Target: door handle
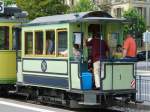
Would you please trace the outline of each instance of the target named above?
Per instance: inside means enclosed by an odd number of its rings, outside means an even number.
[[[121,79],[121,73],[120,75],[120,81]]]

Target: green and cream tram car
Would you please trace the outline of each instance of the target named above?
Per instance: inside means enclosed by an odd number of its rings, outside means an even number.
[[[108,14],[102,11],[95,11],[93,12],[85,12],[69,14],[43,17],[40,17],[34,20],[29,23],[23,25],[22,30],[22,60],[18,62],[17,85],[17,92],[25,92],[29,94],[30,98],[36,98],[40,101],[43,102],[60,104],[72,107],[84,105],[89,105],[93,106],[98,105],[103,105],[108,103],[112,103],[117,97],[130,98],[135,94],[135,88],[131,83],[135,81],[135,67],[134,62],[115,61],[111,61],[107,60],[102,62],[102,65],[104,69],[100,80],[102,89],[98,90],[94,90],[92,87],[93,82],[92,77],[93,77],[92,72],[89,72],[88,65],[88,61],[90,54],[89,49],[83,45],[83,40],[89,37],[89,35],[95,32],[101,33],[103,35],[103,39],[107,41],[112,52],[117,44],[122,44],[123,38],[123,25],[126,21],[126,19],[120,19],[114,18]],[[82,56],[78,58],[73,55],[73,44],[79,44],[79,48]],[[63,55],[62,52],[67,52],[67,55]],[[49,52],[49,45],[52,48]]]
[[[17,8],[7,7],[4,8],[4,13],[2,14],[0,14],[0,94],[5,94],[6,91],[12,88],[13,88],[16,83],[16,78],[17,80],[16,73],[17,73],[16,70],[16,43],[14,33],[18,28],[15,27],[16,25],[21,24],[21,20],[20,22],[19,18],[14,18],[15,13],[21,13],[21,10]],[[21,46],[20,44],[21,42],[20,38],[18,38],[18,39],[17,43],[19,52],[20,52]],[[19,35],[21,36],[19,32],[16,32],[16,33],[18,36],[19,37]]]

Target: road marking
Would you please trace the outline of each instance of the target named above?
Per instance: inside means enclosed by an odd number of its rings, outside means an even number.
[[[9,106],[19,108],[30,110],[40,112],[54,112],[56,111],[52,111],[44,109],[33,107],[22,105],[8,102],[4,101],[0,101],[0,104]]]

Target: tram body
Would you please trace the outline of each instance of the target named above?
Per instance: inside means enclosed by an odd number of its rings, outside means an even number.
[[[21,44],[21,38],[18,38],[17,42],[17,44],[15,40],[14,32],[17,31],[16,25],[20,24],[22,23],[21,19],[17,18],[12,18],[12,15],[13,17],[15,13],[21,13],[21,10],[17,8],[8,7],[4,7],[4,13],[0,15],[0,95],[6,95],[6,93],[10,90],[15,89],[14,84],[15,86],[17,79],[17,77],[16,72],[17,74],[16,67],[16,45],[18,45],[18,53],[21,54],[21,47],[20,42]],[[18,32],[15,34],[17,34],[16,36],[20,37],[21,35],[19,34],[22,34]]]
[[[21,23],[20,21],[16,20],[11,20],[6,18],[4,19],[0,19],[0,40],[1,38],[0,43],[0,63],[1,61],[0,66],[0,88],[5,90],[7,91],[9,88],[14,87],[15,84],[17,79],[16,74],[16,51],[14,47],[13,48],[14,44],[14,40],[13,31],[15,29],[14,26]],[[8,89],[7,88],[8,86]]]
[[[88,38],[89,32],[102,32],[103,36],[106,41],[110,41],[113,43],[108,43],[111,48],[114,49],[112,44],[116,42],[122,44],[123,38],[123,31],[122,27],[125,20],[112,18],[109,14],[101,11],[97,11],[93,12],[87,12],[75,14],[71,14],[51,16],[38,18],[34,20],[27,24],[24,24],[22,28],[22,59],[17,62],[18,71],[17,72],[17,92],[28,92],[32,99],[37,98],[40,102],[54,103],[68,106],[73,107],[77,106],[77,107],[89,105],[94,107],[96,106],[105,105],[108,103],[113,103],[116,97],[123,97],[128,98],[135,94],[135,88],[130,85],[133,80],[135,81],[135,65],[133,62],[117,61],[102,61],[103,74],[101,74],[101,90],[95,90],[91,87],[83,88],[83,73],[90,73],[88,69],[88,61],[89,53],[87,48],[83,46],[83,39]],[[74,56],[72,48],[74,43],[80,43],[80,50],[82,55],[78,61]],[[49,53],[47,51],[47,46],[48,38],[50,38],[54,41],[53,48],[53,52]],[[67,49],[68,54],[69,55],[65,56],[59,53]],[[84,80],[87,84],[86,80]]]

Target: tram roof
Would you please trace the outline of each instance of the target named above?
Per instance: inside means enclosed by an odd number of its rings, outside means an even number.
[[[37,18],[32,21],[28,23],[23,25],[24,26],[29,26],[44,25],[50,24],[63,23],[79,22],[90,21],[99,21],[97,20],[103,21],[101,20],[106,21],[110,20],[113,21],[125,21],[125,19],[120,19],[114,18],[110,15],[107,13],[103,11],[89,11],[91,12],[86,12],[74,13],[61,15],[57,15],[49,16],[41,17]]]
[[[21,20],[17,19],[5,18],[0,17],[0,23],[18,23],[23,22]]]

